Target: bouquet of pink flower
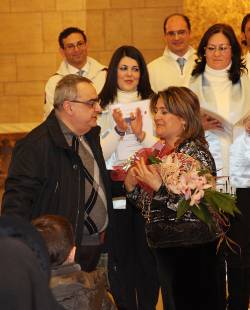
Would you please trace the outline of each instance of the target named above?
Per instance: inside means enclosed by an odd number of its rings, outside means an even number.
[[[181,197],[177,207],[177,218],[181,218],[185,213],[190,212],[194,214],[199,219],[209,226],[209,228],[221,236],[218,248],[224,239],[229,248],[235,252],[232,246],[239,246],[232,240],[225,235],[230,225],[229,219],[229,215],[233,216],[237,213],[241,213],[236,204],[236,197],[228,193],[220,192],[216,190],[216,178],[212,176],[209,170],[202,168],[199,162],[192,157],[184,153],[171,152],[163,143],[157,144],[149,149],[143,149],[138,152],[123,165],[123,169],[126,171],[142,158],[147,165],[153,164],[157,166],[157,170],[161,177],[164,184],[168,191]],[[152,189],[144,183],[140,182],[141,188],[149,194],[152,194]]]
[[[210,229],[214,229],[221,232],[222,237],[221,241],[225,239],[229,247],[231,248],[230,244],[237,245],[231,240],[225,236],[224,231],[228,229],[229,223],[228,215],[234,216],[236,213],[240,213],[239,209],[236,206],[236,197],[230,194],[219,192],[215,189],[215,178],[206,170],[201,168],[200,163],[190,156],[183,153],[172,153],[162,158],[161,157],[161,162],[158,166],[158,170],[165,185],[169,191],[182,197],[178,204],[177,213],[177,219],[184,215],[187,211],[191,211],[195,216],[208,225]]]
[[[161,159],[161,163],[159,165],[159,172],[165,185],[171,192],[183,196],[179,203],[177,211],[177,219],[183,215],[189,210],[195,214],[199,219],[207,224],[211,229],[216,224],[223,224],[227,225],[228,222],[227,215],[235,216],[235,213],[240,213],[239,209],[236,206],[235,196],[226,193],[218,192],[215,188],[215,179],[207,170],[201,169],[199,162],[190,156],[182,153],[172,153],[166,156]]]

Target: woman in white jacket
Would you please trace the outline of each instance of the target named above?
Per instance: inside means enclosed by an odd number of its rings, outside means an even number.
[[[218,188],[223,191],[228,192],[234,192],[230,183],[230,166],[234,160],[234,154],[230,157],[230,148],[235,138],[243,130],[242,120],[250,109],[250,83],[247,77],[247,71],[242,58],[241,48],[231,26],[224,24],[215,24],[206,31],[201,40],[197,51],[198,57],[196,66],[193,71],[193,77],[190,83],[190,88],[198,95],[201,106],[204,110],[203,119],[203,124],[210,150],[215,160],[217,169],[217,175],[223,177],[218,179]],[[244,199],[242,199],[242,192],[237,190],[237,203],[239,208],[242,212],[242,216],[232,220],[229,234],[234,241],[238,242],[241,247],[241,256],[230,251],[226,254],[228,278],[229,300],[229,310],[248,310],[248,305],[249,293],[247,292],[246,271],[250,266],[250,223],[250,214],[245,193],[243,193]],[[244,230],[244,235],[240,232]],[[221,266],[220,271],[224,268]],[[243,222],[245,229],[242,226]]]
[[[129,118],[123,116],[121,109],[116,109],[112,111],[111,106],[116,103],[126,104],[142,100],[148,99],[153,92],[150,85],[148,73],[145,61],[139,50],[132,46],[121,46],[114,52],[109,65],[106,81],[102,90],[99,95],[103,111],[99,121],[102,130],[101,143],[107,168],[110,169],[124,161],[124,154],[128,157],[134,154],[128,151],[128,146],[133,145],[133,149],[137,150],[146,147],[150,147],[158,140],[153,136],[153,132],[145,132],[143,129],[143,120],[141,111],[138,108],[130,114]],[[144,227],[144,220],[139,210],[130,205],[124,198],[122,206],[120,201],[118,208],[114,200],[114,214],[118,230],[117,241],[119,245],[118,250],[115,257],[117,269],[117,277],[110,280],[115,300],[118,306],[123,309],[138,310],[154,310],[157,303],[159,290],[155,261],[153,256],[147,244]]]

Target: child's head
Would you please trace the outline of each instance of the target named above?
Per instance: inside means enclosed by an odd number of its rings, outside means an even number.
[[[47,246],[49,254],[51,266],[53,267],[68,263],[74,262],[75,247],[73,230],[71,225],[69,221],[65,218],[61,216],[55,215],[44,215],[33,220],[32,222],[33,224],[43,237]]]

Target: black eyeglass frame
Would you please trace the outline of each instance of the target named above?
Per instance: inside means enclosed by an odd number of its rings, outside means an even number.
[[[69,100],[69,102],[85,104],[86,105],[94,107],[96,105],[100,103],[100,102],[99,98],[93,98],[95,99],[91,99],[86,101],[76,100],[78,99],[73,100]]]

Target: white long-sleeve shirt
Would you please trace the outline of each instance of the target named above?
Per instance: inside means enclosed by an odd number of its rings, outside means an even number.
[[[122,163],[118,158],[117,150],[119,145],[122,141],[123,137],[120,136],[114,129],[115,125],[116,125],[114,121],[112,116],[112,112],[109,105],[103,112],[98,121],[98,123],[101,127],[101,144],[103,152],[104,158],[106,161],[106,165],[108,169],[112,169],[112,167],[116,165]],[[129,92],[118,90],[117,94],[117,98],[113,104],[118,103],[127,104],[125,103],[135,102],[141,100],[141,99],[138,95],[137,91]],[[142,148],[147,147],[151,147],[157,140],[157,138],[153,136],[153,132],[151,133],[147,132],[144,140],[140,143]]]
[[[195,63],[195,50],[190,46],[187,52],[183,57],[183,58],[187,59],[183,68],[183,72],[182,73],[177,61],[178,56],[174,54],[167,48],[165,50],[162,56],[159,57],[148,64],[148,68],[151,86],[155,92],[161,91],[165,89],[170,86],[188,86],[192,71],[194,67]]]
[[[204,73],[195,78],[191,79],[190,84],[190,88],[195,92],[199,99],[201,107],[220,115],[233,126],[233,132],[230,136],[228,132],[220,130],[210,130],[205,132],[206,138],[209,144],[209,148],[215,160],[217,171],[217,176],[222,176],[226,177],[230,176],[231,155],[235,156],[230,153],[230,147],[238,135],[243,131],[243,127],[241,123],[242,118],[250,111],[250,85],[248,77],[246,75],[242,75],[238,83],[234,84],[228,79],[228,73],[224,70],[213,70],[207,67]],[[226,179],[218,179],[218,184],[222,184],[217,188],[222,188],[224,191]],[[233,184],[238,187],[236,183]]]
[[[242,133],[242,134],[237,137],[233,143],[230,148],[230,174],[231,184],[236,187],[241,188],[243,188],[250,187],[250,135],[245,132]]]

